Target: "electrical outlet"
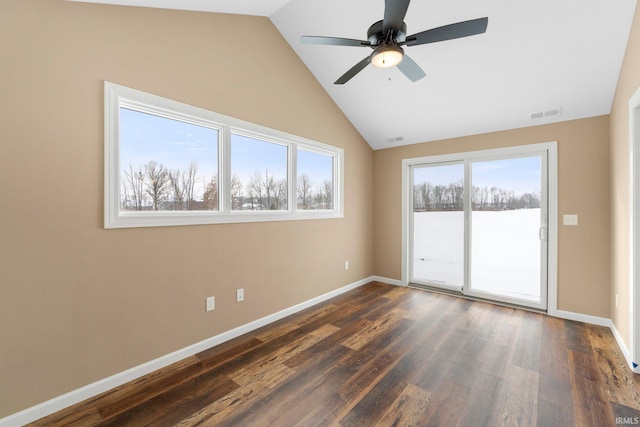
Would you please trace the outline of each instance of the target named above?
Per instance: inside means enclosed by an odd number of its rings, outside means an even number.
[[[206,298],[206,311],[213,311],[215,308],[215,297],[213,296]]]
[[[348,270],[349,268],[349,261],[347,261],[349,260],[345,261],[344,266],[345,270]]]
[[[238,289],[237,288],[236,295],[236,300],[237,302],[241,302],[244,301],[244,289],[242,288]]]

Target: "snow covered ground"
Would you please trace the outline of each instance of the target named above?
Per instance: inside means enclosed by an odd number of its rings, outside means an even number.
[[[540,301],[540,273],[541,243],[539,239],[540,209],[523,209],[507,211],[477,211],[472,213],[471,242],[471,290],[495,294],[532,301]],[[461,287],[463,282],[464,254],[464,217],[461,211],[451,212],[414,212],[414,252],[412,280],[422,282]]]

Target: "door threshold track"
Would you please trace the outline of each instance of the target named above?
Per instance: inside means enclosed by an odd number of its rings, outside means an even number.
[[[443,289],[433,286],[422,284],[418,284],[409,282],[408,287],[416,289],[462,298],[469,300],[488,303],[506,307],[519,309],[542,314],[548,314],[546,309],[541,309],[498,301],[466,295],[460,291],[458,291],[451,289]]]

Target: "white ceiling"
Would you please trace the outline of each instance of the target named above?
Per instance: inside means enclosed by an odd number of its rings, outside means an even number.
[[[263,16],[269,16],[290,0],[187,0],[68,0],[71,1],[108,4],[132,6],[198,11]]]
[[[268,16],[297,54],[369,144],[376,149],[609,114],[637,0],[538,0],[534,2],[507,0],[412,0],[405,21],[409,34],[452,23],[487,16],[489,21],[486,34],[420,46],[405,47],[405,52],[423,68],[428,77],[413,83],[396,69],[384,70],[369,66],[343,86],[332,85],[336,79],[372,51],[368,48],[301,44],[299,40],[301,35],[318,35],[365,39],[368,26],[383,18],[384,0],[131,0],[76,0],[104,3]],[[531,119],[530,114],[562,108],[562,115]]]

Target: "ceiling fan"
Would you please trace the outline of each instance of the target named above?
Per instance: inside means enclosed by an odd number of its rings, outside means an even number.
[[[301,42],[307,44],[367,47],[374,49],[372,54],[364,58],[334,82],[334,84],[344,84],[365,68],[370,63],[379,68],[389,68],[395,66],[407,77],[414,82],[419,80],[426,75],[419,65],[403,52],[402,46],[413,46],[443,41],[485,33],[488,23],[488,17],[480,18],[447,25],[406,36],[406,25],[403,21],[411,0],[385,0],[384,20],[375,22],[367,31],[367,40],[360,40],[344,38],[319,36],[301,36]]]

